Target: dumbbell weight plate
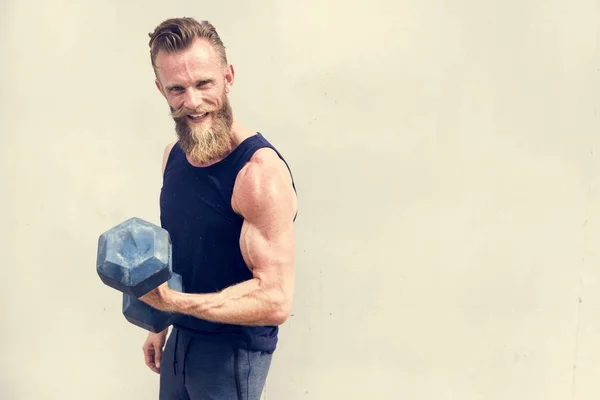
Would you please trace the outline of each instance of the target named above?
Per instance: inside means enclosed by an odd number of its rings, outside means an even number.
[[[138,218],[134,217],[123,222],[100,235],[98,240],[97,263],[97,272],[103,282],[108,286],[127,294],[138,298],[170,279],[172,271],[171,267],[172,249],[169,234],[165,229]]]

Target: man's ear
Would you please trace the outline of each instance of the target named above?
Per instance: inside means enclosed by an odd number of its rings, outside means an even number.
[[[230,64],[226,67],[225,72],[225,87],[226,93],[230,93],[232,87],[234,82],[235,75],[235,71],[233,65]]]

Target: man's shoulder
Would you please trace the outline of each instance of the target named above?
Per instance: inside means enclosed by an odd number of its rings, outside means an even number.
[[[248,206],[255,205],[267,205],[281,201],[288,203],[293,203],[293,189],[291,176],[285,162],[281,159],[276,151],[269,147],[264,147],[256,150],[238,174],[235,184],[233,196],[238,207],[245,208],[244,205]]]
[[[177,142],[177,140],[175,140],[165,145],[164,150],[163,157],[168,157],[172,149],[175,145]]]
[[[280,167],[284,164],[279,155],[272,147],[263,147],[256,149],[249,159],[245,167],[256,168],[275,168]]]
[[[178,141],[175,141],[168,143],[165,147],[163,151],[162,164],[162,172],[164,176],[164,174],[167,162],[170,154],[174,146],[177,142]]]
[[[270,147],[263,147],[256,150],[250,157],[240,171],[238,178],[240,180],[246,180],[251,186],[260,185],[261,182],[266,183],[273,181],[277,182],[281,180],[289,180],[290,176],[288,168],[286,164],[275,150]]]

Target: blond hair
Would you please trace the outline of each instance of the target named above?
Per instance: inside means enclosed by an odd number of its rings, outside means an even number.
[[[226,49],[215,27],[209,21],[197,21],[196,19],[187,17],[181,18],[173,18],[165,20],[155,28],[153,32],[149,33],[150,40],[149,43],[152,67],[156,70],[156,57],[160,50],[170,53],[176,52],[187,48],[198,38],[207,39],[217,52],[222,64],[227,65]]]

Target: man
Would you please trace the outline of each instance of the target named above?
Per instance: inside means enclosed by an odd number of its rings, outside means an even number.
[[[158,334],[150,333],[143,347],[146,365],[160,375],[160,399],[260,399],[278,339],[278,326],[285,322],[290,312],[294,290],[296,194],[293,179],[286,163],[280,154],[263,136],[240,125],[233,116],[228,97],[234,81],[234,68],[228,63],[224,45],[214,27],[206,21],[198,22],[190,17],[164,20],[150,35],[150,52],[158,89],[168,102],[175,125],[177,140],[165,147],[162,164],[163,182],[160,196],[161,224],[170,233],[173,247],[173,270],[183,276],[184,293],[173,291],[165,283],[140,299],[160,310],[181,313],[183,318],[174,325],[167,340],[168,329]]]

